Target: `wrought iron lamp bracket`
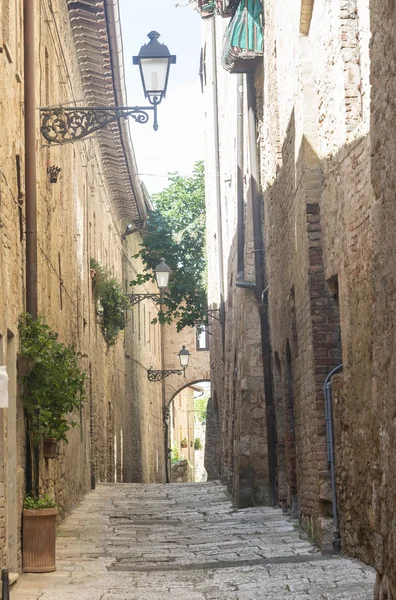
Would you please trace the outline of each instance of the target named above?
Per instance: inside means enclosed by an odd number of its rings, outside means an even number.
[[[63,144],[78,141],[103,128],[115,121],[132,117],[137,123],[144,124],[149,121],[149,111],[153,111],[154,115],[154,130],[158,130],[157,111],[158,104],[154,103],[153,105],[145,107],[69,107],[60,106],[40,108],[40,130],[42,135],[49,144]]]
[[[182,375],[186,376],[185,375],[185,370],[183,369],[165,370],[154,370],[150,367],[147,372],[149,382],[156,382],[160,381],[169,376],[173,374]]]
[[[220,309],[211,309],[207,311],[208,316],[220,322],[220,324],[222,323],[221,314],[221,313]],[[213,313],[218,313],[218,316],[214,316],[216,315]]]
[[[142,301],[146,299],[152,299],[154,302],[159,303],[161,302],[161,295],[159,294],[128,294],[127,296],[130,304],[132,307],[138,304]]]

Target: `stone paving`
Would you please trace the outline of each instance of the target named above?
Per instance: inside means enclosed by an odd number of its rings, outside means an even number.
[[[12,589],[11,600],[258,600],[372,600],[375,576],[372,569],[354,560],[322,556],[310,543],[293,521],[279,510],[266,507],[235,510],[225,489],[218,483],[195,484],[99,484],[59,528],[57,542],[57,572],[43,575],[25,574]]]

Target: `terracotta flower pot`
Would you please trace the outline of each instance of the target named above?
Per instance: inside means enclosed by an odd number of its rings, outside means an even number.
[[[56,438],[43,438],[43,456],[46,458],[52,458],[52,459],[56,457],[58,442]]]
[[[181,447],[183,448],[187,448],[187,443],[181,443]]]
[[[56,571],[56,556],[55,552],[56,536],[56,517],[58,512],[58,508],[50,508],[46,509],[23,509],[23,571],[33,573],[44,573]]]

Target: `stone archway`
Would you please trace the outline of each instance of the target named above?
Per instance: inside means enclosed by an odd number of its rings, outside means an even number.
[[[188,483],[206,480],[207,475],[205,469],[206,423],[204,407],[210,395],[210,379],[200,379],[195,381],[190,380],[179,387],[168,401],[166,408],[167,433],[168,447],[170,454],[170,462],[168,466],[171,482]],[[199,398],[203,401],[201,405]]]
[[[178,394],[186,388],[192,386],[200,384],[198,383],[206,382],[211,383],[211,382],[210,378],[201,378],[194,380],[190,380],[181,386],[176,389],[173,394],[170,398],[166,403],[166,407],[168,408],[169,407],[171,403]]]

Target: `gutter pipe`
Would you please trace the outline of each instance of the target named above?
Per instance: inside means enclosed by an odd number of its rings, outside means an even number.
[[[270,502],[275,505],[277,497],[276,472],[276,423],[273,390],[268,311],[268,286],[266,278],[266,270],[265,251],[262,226],[261,204],[263,199],[260,189],[256,139],[257,139],[256,120],[256,96],[253,73],[249,73],[247,77],[248,127],[250,167],[251,179],[251,194],[255,261],[256,295],[259,308],[260,318],[264,379],[264,386],[266,409],[267,441],[268,447],[269,489]]]
[[[216,200],[217,212],[217,231],[218,253],[219,284],[220,292],[220,315],[222,327],[223,347],[224,348],[225,337],[224,318],[224,299],[225,295],[224,276],[223,251],[222,213],[221,198],[220,169],[220,146],[219,142],[218,89],[217,62],[216,18],[215,16],[211,21],[212,51],[213,96],[214,141],[215,153]]]
[[[238,74],[237,83],[237,268],[236,287],[246,289],[256,290],[256,282],[245,280],[245,216],[244,193],[244,78],[242,74]]]
[[[337,372],[343,368],[343,364],[341,364],[334,368],[327,376],[324,385],[325,411],[326,419],[327,451],[327,459],[330,466],[332,494],[333,514],[333,548],[336,552],[340,552],[341,546],[337,498],[336,489],[335,469],[334,436],[333,416],[332,395],[332,390],[331,377]]]
[[[35,62],[36,58],[35,45],[35,0],[24,0],[24,103],[25,159],[25,193],[26,215],[26,310],[36,320],[38,311],[37,286],[37,199],[36,184],[37,180],[36,167],[36,105]]]
[[[23,31],[24,41],[24,119],[25,151],[25,207],[26,229],[26,311],[36,321],[38,314],[38,282],[37,239],[37,191],[36,140],[36,92],[35,71],[36,67],[35,30],[35,0],[24,0],[23,6],[24,16],[24,27]],[[26,485],[27,491],[38,496],[39,488],[39,449],[33,446],[29,433],[27,431],[26,474]]]
[[[244,110],[243,103],[244,99],[243,86],[243,75],[238,73],[237,82],[237,281],[244,281],[244,257],[245,235],[244,220],[245,222],[244,207],[244,185],[243,178],[244,166],[243,137],[244,131],[243,114]]]

